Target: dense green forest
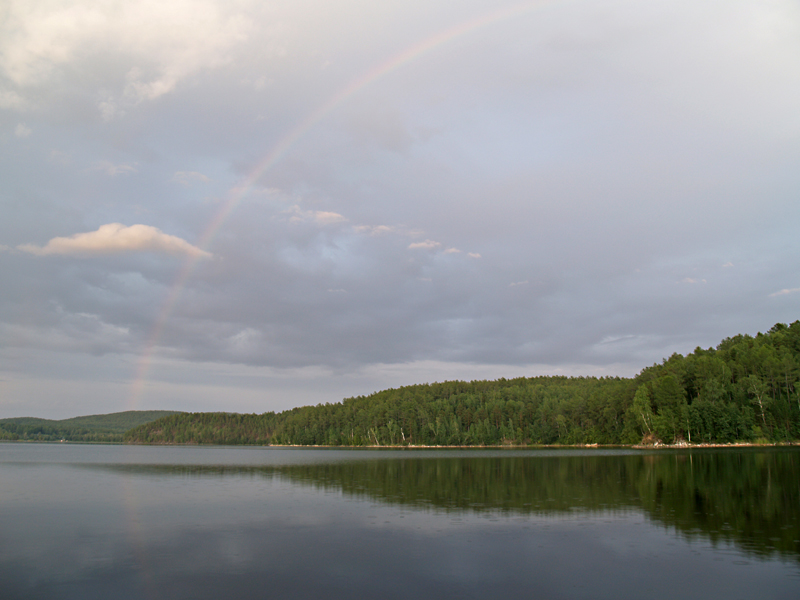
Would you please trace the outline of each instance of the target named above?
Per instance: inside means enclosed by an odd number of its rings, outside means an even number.
[[[0,419],[0,440],[47,441],[59,441],[108,442],[122,442],[125,432],[136,427],[167,416],[177,414],[176,411],[158,411],[128,411],[109,414],[84,416],[61,420],[51,420],[29,417]]]
[[[800,320],[789,325],[777,324],[766,333],[728,337],[715,348],[698,348],[686,356],[675,354],[660,363],[644,369],[634,378],[542,377],[413,385],[347,399],[338,403],[297,408],[276,414],[180,413],[135,428],[125,435],[126,442],[145,443],[277,444],[357,446],[591,444],[776,442],[800,440]]]

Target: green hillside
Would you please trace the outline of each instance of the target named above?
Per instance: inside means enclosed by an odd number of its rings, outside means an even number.
[[[84,441],[121,442],[126,431],[167,416],[178,414],[177,411],[153,410],[155,411],[127,411],[116,413],[75,417],[62,420],[52,420],[30,417],[0,419],[0,440],[58,441],[63,439],[67,441]]]
[[[687,356],[676,354],[642,370],[635,378],[543,377],[464,382],[456,381],[408,386],[344,400],[338,403],[297,408],[276,414],[180,413],[129,430],[124,439],[134,443],[283,444],[353,446],[591,444],[778,442],[800,440],[800,320],[789,325],[777,324],[767,332],[724,339],[716,348],[697,348]]]

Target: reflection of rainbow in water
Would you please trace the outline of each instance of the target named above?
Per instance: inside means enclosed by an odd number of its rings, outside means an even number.
[[[334,109],[369,84],[450,41],[497,22],[532,11],[553,1],[540,0],[519,3],[463,22],[445,30],[396,54],[384,62],[352,81],[299,123],[274,145],[268,154],[256,166],[240,185],[232,189],[223,204],[202,235],[197,246],[206,250],[224,222],[259,178],[282,158],[290,147]],[[137,408],[156,346],[163,332],[165,324],[200,256],[192,256],[187,259],[173,285],[151,332],[145,351],[139,360],[136,374],[127,405],[128,409]]]

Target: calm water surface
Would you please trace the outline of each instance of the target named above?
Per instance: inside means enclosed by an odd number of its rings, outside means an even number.
[[[111,598],[429,598],[656,599],[663,598],[741,599],[800,598],[800,449],[741,449],[643,452],[622,450],[356,450],[0,444],[0,598]]]

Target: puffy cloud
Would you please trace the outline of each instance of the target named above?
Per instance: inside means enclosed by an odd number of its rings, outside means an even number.
[[[438,242],[427,239],[423,242],[419,242],[413,243],[408,246],[409,249],[426,249],[431,250],[440,247],[442,243]]]
[[[190,244],[181,238],[163,233],[160,229],[150,226],[138,224],[127,227],[119,223],[112,223],[101,226],[97,231],[76,234],[69,237],[57,237],[52,239],[43,247],[27,244],[16,246],[19,250],[40,256],[55,255],[106,254],[129,252],[151,252],[175,255],[185,255],[197,257],[211,257],[210,253]]]
[[[136,103],[157,98],[171,91],[184,79],[202,70],[226,65],[232,58],[232,50],[249,38],[254,22],[240,12],[233,12],[221,3],[210,0],[176,0],[166,3],[155,1],[86,3],[79,0],[61,2],[12,2],[6,12],[5,26],[0,25],[0,74],[20,91],[45,84],[54,79],[53,74],[66,66],[79,71],[88,65],[87,57],[92,56],[113,66],[101,88],[106,90],[113,82],[128,102]],[[16,107],[21,104],[20,94],[13,90],[0,91],[4,104]],[[106,119],[117,111],[113,101],[105,100],[101,108]]]
[[[296,205],[284,211],[284,214],[291,214],[290,221],[295,223],[312,221],[319,225],[328,225],[348,221],[345,217],[339,213],[327,211],[318,211],[304,210]]]
[[[376,226],[364,225],[353,226],[356,233],[365,233],[372,236],[384,235],[395,231],[395,228],[389,226],[381,225]]]
[[[313,217],[316,222],[323,225],[346,221],[346,218],[339,214],[334,212],[324,211],[315,211]]]

